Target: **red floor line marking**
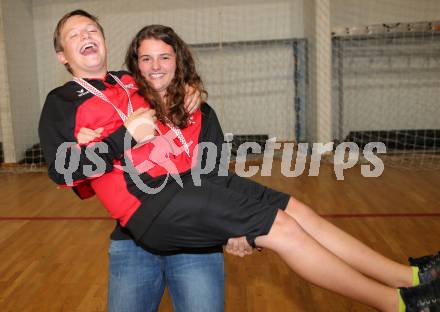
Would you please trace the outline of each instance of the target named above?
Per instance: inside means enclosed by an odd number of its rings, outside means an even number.
[[[417,217],[440,217],[440,212],[438,213],[377,213],[355,214],[320,214],[322,217],[327,218],[391,218],[410,217],[408,218]]]
[[[407,217],[411,218],[420,217],[440,217],[440,212],[438,213],[380,213],[358,214],[319,214],[325,218],[396,218]],[[91,220],[89,221],[106,220],[114,220],[110,217],[94,217],[90,216],[78,217],[44,217],[46,216],[38,217],[40,216],[32,217],[27,216],[21,217],[17,216],[17,217],[0,217],[0,221],[84,221]]]
[[[88,216],[82,217],[43,217],[37,217],[39,216],[33,217],[16,217],[12,216],[14,217],[0,217],[0,221],[74,221],[91,220],[95,221],[96,220],[114,220],[110,217],[86,217]]]

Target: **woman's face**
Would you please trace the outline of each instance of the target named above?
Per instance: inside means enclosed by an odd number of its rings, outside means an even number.
[[[158,92],[163,98],[165,95],[168,87],[175,76],[176,64],[176,56],[172,47],[161,40],[151,38],[143,40],[140,45],[138,51],[138,64],[140,72],[154,90]]]

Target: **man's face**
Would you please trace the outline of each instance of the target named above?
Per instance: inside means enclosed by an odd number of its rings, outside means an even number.
[[[68,63],[72,71],[74,76],[85,78],[101,78],[107,73],[107,65],[106,56],[107,52],[104,37],[96,23],[92,20],[84,16],[76,15],[68,19],[62,28],[60,34],[63,51],[57,53],[59,61],[63,64]]]

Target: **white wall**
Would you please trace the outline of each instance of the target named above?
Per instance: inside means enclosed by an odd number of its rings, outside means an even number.
[[[315,17],[316,5],[315,1],[305,1],[303,8],[304,32],[304,36],[307,40],[308,58],[308,81],[309,85],[308,96],[308,100],[306,104],[306,126],[307,140],[310,141],[316,142],[317,128],[317,121],[316,117],[317,111],[316,98],[317,100],[316,82],[318,71],[316,63],[312,60],[316,54],[316,28]]]
[[[3,133],[3,129],[2,122],[7,113],[6,109],[10,108],[9,107],[9,87],[7,75],[7,71],[6,64],[7,62],[5,52],[5,37],[3,24],[3,20],[2,7],[0,3],[0,95],[0,143],[4,140],[2,133]],[[8,93],[6,98],[5,93]]]
[[[330,5],[330,0],[316,0],[305,2],[304,10],[304,24],[305,34],[308,43],[309,89],[310,95],[307,104],[306,112],[308,124],[307,129],[309,141],[326,143],[332,140],[331,132],[332,126],[332,119],[331,110],[332,106],[331,83],[331,46]]]
[[[10,103],[9,90],[9,83],[7,69],[7,62],[5,50],[5,36],[3,24],[4,21],[2,7],[0,4],[0,141],[3,145],[3,151],[7,153],[5,153],[6,162],[15,162],[15,153],[12,126]],[[6,145],[6,151],[4,150]]]
[[[128,44],[139,29],[146,25],[155,23],[169,25],[188,43],[193,44],[219,42],[244,41],[303,37],[302,0],[254,1],[248,0],[235,2],[230,0],[217,1],[211,0],[175,1],[145,1],[139,0],[131,1],[129,6],[126,1],[75,1],[35,0],[33,4],[34,25],[37,48],[39,91],[41,106],[49,91],[70,78],[64,67],[58,64],[52,46],[52,33],[57,21],[66,13],[77,8],[82,8],[98,16],[105,30],[109,53],[109,69],[121,69]],[[263,100],[255,93],[254,101],[248,99],[245,105],[242,98],[228,97],[223,106],[213,97],[209,101],[214,107],[219,108],[219,119],[228,130],[237,133],[266,133],[284,139],[294,139],[294,130],[293,96],[286,100],[293,92],[284,91],[282,96],[284,104],[278,103],[289,110],[281,121],[273,120],[279,124],[275,127],[259,122],[259,128],[255,129],[254,124],[246,117],[252,103]],[[211,73],[215,70],[209,65],[201,69],[201,75],[219,81],[237,80],[240,76],[234,76],[231,71],[226,72],[224,77],[215,79]],[[284,54],[285,60],[278,59],[284,70],[292,69],[292,54]],[[240,121],[229,111],[243,103],[243,110]],[[264,53],[247,57],[257,57],[256,61],[263,63],[267,62]],[[255,110],[256,117],[261,120],[268,116],[262,110]],[[238,70],[242,64],[229,59],[222,62],[232,62]],[[281,96],[277,96],[270,102],[277,102]],[[264,65],[267,70],[272,70],[270,65]],[[246,74],[242,68],[240,75]],[[237,55],[238,60],[244,56]],[[293,118],[287,121],[286,116]],[[281,108],[277,113],[282,112]]]
[[[386,23],[411,22],[440,20],[440,1],[436,0],[346,0],[331,0],[331,18],[332,27],[339,27],[362,26]]]
[[[121,69],[125,52],[129,42],[140,28],[148,24],[158,23],[168,25],[174,28],[184,40],[190,43],[199,43],[229,41],[252,40],[299,37],[303,37],[302,8],[302,0],[286,1],[238,1],[236,5],[231,5],[232,1],[205,1],[201,0],[185,1],[169,1],[159,0],[149,1],[135,0],[130,2],[113,0],[107,1],[81,1],[33,0],[33,8],[35,35],[37,42],[38,67],[40,86],[40,100],[42,104],[47,93],[53,88],[69,78],[63,67],[57,64],[52,45],[52,33],[57,21],[67,12],[80,7],[98,16],[105,30],[109,52],[109,69]]]
[[[9,82],[10,106],[11,106],[16,160],[18,161],[24,157],[24,150],[39,141],[38,136],[36,131],[38,118],[40,110],[39,101],[39,80],[37,74],[37,58],[35,53],[36,49],[33,27],[32,2],[29,0],[2,0],[3,24],[4,28],[8,78]]]
[[[313,38],[316,32],[316,9],[317,0],[236,0],[152,0],[148,1],[92,0],[3,0],[2,4],[8,76],[12,112],[17,143],[17,154],[29,145],[36,142],[36,125],[39,113],[47,93],[52,89],[70,79],[69,75],[56,59],[52,44],[52,35],[56,23],[63,14],[74,9],[82,8],[98,15],[105,29],[109,50],[109,69],[117,69],[121,68],[127,44],[136,32],[144,25],[154,23],[170,25],[189,43],[223,42],[285,38],[309,38],[309,50],[313,55],[317,40]],[[436,20],[440,15],[440,1],[434,0],[349,0],[330,0],[330,15],[331,27],[367,25],[383,23]],[[312,134],[317,131],[316,118],[318,108],[313,103],[317,98],[316,89],[311,93],[307,109],[309,125],[308,130]],[[318,76],[321,70],[314,65],[316,61],[309,57],[309,69]],[[203,69],[202,75],[211,75],[212,69]],[[225,113],[221,118],[225,125],[229,124]],[[312,86],[317,83],[312,76],[310,82]],[[287,124],[282,127],[291,127]]]

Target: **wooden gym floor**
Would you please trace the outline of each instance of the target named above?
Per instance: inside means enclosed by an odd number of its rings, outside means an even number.
[[[0,309],[4,312],[93,311],[106,311],[106,289],[108,262],[107,256],[108,238],[114,224],[96,199],[81,201],[69,190],[60,190],[42,173],[11,174],[2,172],[0,179]],[[309,177],[305,174],[297,178],[286,178],[280,174],[279,163],[275,162],[275,168],[271,177],[256,176],[255,180],[279,190],[291,193],[337,225],[385,255],[395,260],[405,262],[408,256],[417,256],[435,252],[440,249],[440,171],[421,171],[390,168],[386,166],[383,175],[378,178],[366,178],[361,176],[359,166],[346,171],[344,181],[336,181],[331,164],[324,164],[318,177]],[[267,250],[242,259],[225,255],[226,286],[225,311],[304,311],[308,312],[373,311],[369,308],[308,284],[296,276],[275,254]],[[164,296],[160,312],[171,311],[170,297]]]

